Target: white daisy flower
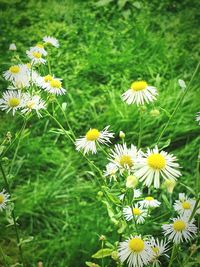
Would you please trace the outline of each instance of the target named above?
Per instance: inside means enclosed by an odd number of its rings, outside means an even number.
[[[193,238],[193,235],[196,235],[197,231],[197,227],[193,224],[194,220],[191,220],[189,223],[189,218],[184,216],[180,216],[176,218],[174,218],[172,219],[173,223],[172,224],[168,224],[162,225],[163,231],[165,236],[168,236],[168,239],[173,241],[175,244],[179,244],[179,243],[184,241],[185,240],[186,242]]]
[[[18,65],[14,65],[10,67],[7,71],[3,72],[3,77],[7,80],[13,82],[17,80],[21,80],[22,79],[28,75],[28,69],[26,65],[24,64],[20,64]]]
[[[9,46],[9,50],[12,51],[16,51],[17,49],[16,45],[14,44],[16,43],[11,43]]]
[[[179,200],[176,200],[173,206],[176,212],[177,211],[180,215],[184,215],[189,217],[192,213],[196,202],[194,199],[189,198],[183,194],[179,194]],[[200,213],[200,209],[199,208],[196,212],[196,213]]]
[[[3,189],[4,190],[0,192],[0,211],[1,211],[6,208],[6,204],[9,200],[9,194]]]
[[[196,116],[196,120],[200,126],[200,112],[197,112]]]
[[[153,265],[153,267],[159,267],[161,263],[160,264],[159,257],[163,255],[163,256],[170,257],[165,253],[167,252],[169,248],[167,246],[168,244],[169,243],[164,240],[155,239],[154,237],[151,237],[149,241],[150,243],[151,248],[153,253],[152,257],[151,262]]]
[[[133,103],[136,103],[137,107],[139,105],[143,105],[146,103],[154,102],[152,101],[156,100],[156,96],[158,95],[157,90],[155,87],[151,86],[148,85],[146,81],[136,81],[131,84],[131,88],[122,95],[122,99],[129,105]]]
[[[142,236],[131,236],[130,238],[123,242],[120,242],[119,245],[118,253],[120,260],[122,263],[126,261],[127,259],[128,267],[142,267],[150,262],[150,260],[152,257],[152,250],[148,242],[143,240],[141,237]]]
[[[142,194],[141,190],[139,189],[134,189],[133,192],[133,198],[139,198]]]
[[[139,202],[142,207],[145,208],[155,208],[160,206],[161,202],[160,202],[152,197],[153,196],[149,196],[147,197],[143,200]]]
[[[91,152],[92,154],[96,154],[97,150],[96,145],[97,143],[102,144],[106,144],[110,143],[110,138],[114,138],[114,134],[108,131],[109,126],[107,126],[102,131],[98,131],[100,130],[94,128],[89,130],[84,137],[77,139],[75,143],[76,147],[76,150],[81,151],[79,150],[83,150],[84,154]]]
[[[40,87],[44,89],[48,87],[47,86],[50,84],[48,83],[54,79],[54,76],[53,76],[49,74],[48,75],[41,77],[39,75],[37,81],[36,79],[36,84]]]
[[[43,40],[45,44],[49,44],[57,48],[59,47],[59,43],[57,39],[53,37],[47,36],[46,35],[43,39]]]
[[[23,96],[20,91],[7,91],[5,92],[4,92],[1,99],[0,100],[0,109],[3,110],[7,110],[7,113],[11,111],[12,111],[13,115],[14,115],[16,111],[24,106],[24,101]]]
[[[127,207],[123,208],[123,214],[126,220],[129,221],[133,219],[134,218],[136,223],[139,224],[143,224],[145,221],[145,217],[147,217],[147,210],[141,208],[137,202],[132,209],[132,207]]]
[[[45,108],[45,103],[38,95],[32,96],[28,93],[27,92],[24,96],[24,106],[21,112],[24,113],[29,113],[33,110],[35,110],[39,118],[40,117],[41,117],[40,111],[41,109],[45,109],[46,107]]]
[[[46,50],[44,49],[44,45],[40,44],[38,44],[35,46],[30,48],[30,51],[33,52],[37,52],[41,54],[42,56],[46,56],[47,54]]]
[[[112,177],[115,181],[116,179],[116,174],[118,170],[117,166],[113,163],[108,163],[106,166],[106,171],[104,171],[104,176],[106,177],[110,177],[110,180],[112,180]]]
[[[62,95],[65,94],[66,90],[62,87],[62,84],[61,79],[55,78],[51,79],[53,80],[48,81],[46,87],[44,88],[45,90],[46,91],[52,94],[58,95]],[[50,80],[50,77],[49,78]]]
[[[120,145],[122,144],[118,144],[116,145],[115,145],[114,149],[111,149],[111,153],[108,155],[110,156],[109,160],[115,164],[117,164],[116,165],[120,171],[120,173],[123,173],[123,171],[127,170],[130,172],[134,170],[135,168],[135,164],[137,160],[138,152],[137,148],[133,145],[129,148],[128,149],[126,144]]]
[[[148,187],[150,187],[153,182],[155,188],[159,188],[160,186],[160,176],[164,178],[165,179],[176,180],[177,177],[181,176],[181,174],[179,170],[178,171],[179,165],[176,161],[176,157],[164,151],[159,152],[157,145],[153,150],[152,150],[148,148],[146,153],[141,152],[141,156],[138,161],[137,167],[138,169],[135,173],[136,176]]]
[[[45,64],[46,60],[43,58],[42,57],[42,53],[35,51],[32,50],[32,48],[29,48],[31,49],[26,51],[27,56],[31,59],[32,64]]]

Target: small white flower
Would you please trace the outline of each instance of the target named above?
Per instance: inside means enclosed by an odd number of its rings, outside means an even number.
[[[38,44],[35,46],[30,48],[30,51],[33,52],[37,52],[41,54],[42,56],[46,56],[47,54],[46,50],[45,50],[43,45],[42,44]]]
[[[149,196],[147,197],[143,200],[139,202],[142,207],[147,208],[155,208],[160,206],[161,202],[160,202],[152,197],[153,196]]]
[[[144,81],[136,81],[131,84],[131,88],[122,95],[122,99],[129,105],[133,103],[136,103],[137,107],[139,105],[143,105],[146,103],[154,102],[152,101],[156,100],[156,96],[158,95],[156,87],[150,86]]]
[[[7,110],[7,112],[8,112],[12,111],[13,115],[14,115],[16,111],[24,106],[24,101],[23,96],[20,91],[16,91],[16,90],[14,91],[5,91],[3,94],[2,98],[0,100],[0,109],[3,110]]]
[[[83,150],[84,154],[86,154],[90,152],[93,154],[96,154],[97,150],[96,145],[96,143],[102,144],[106,144],[110,143],[110,138],[114,138],[114,134],[108,131],[109,126],[108,126],[103,129],[105,130],[100,131],[97,129],[91,129],[87,132],[85,136],[80,138],[76,140],[75,144],[76,146],[76,150],[81,151],[79,150]]]
[[[137,160],[138,153],[137,148],[133,145],[129,148],[128,149],[126,144],[120,145],[122,144],[118,144],[116,145],[115,145],[114,149],[112,149],[110,154],[108,155],[110,156],[109,160],[115,164],[117,164],[116,165],[120,171],[120,173],[122,173],[126,170],[130,171],[129,172],[129,173],[135,169],[135,164]]]
[[[151,237],[149,241],[150,243],[150,244],[153,254],[151,261],[151,262],[153,265],[153,267],[155,266],[156,267],[160,266],[159,256],[160,258],[160,256],[164,256],[169,257],[166,253],[169,249],[167,246],[168,244],[169,243],[164,240],[155,239],[154,237]]]
[[[45,108],[45,103],[38,95],[32,96],[28,93],[27,92],[24,96],[24,106],[22,110],[22,113],[28,113],[32,111],[33,110],[35,110],[39,118],[40,117],[41,117],[40,111],[41,109],[45,109],[46,107]]]
[[[16,51],[17,49],[16,45],[14,44],[16,43],[11,43],[9,47],[9,50],[12,51]]]
[[[197,112],[196,116],[196,120],[200,126],[200,112]]]
[[[139,189],[134,189],[133,192],[133,198],[139,198],[142,194],[141,190]]]
[[[175,218],[172,219],[173,223],[172,224],[168,224],[162,225],[163,231],[165,236],[168,236],[168,239],[173,241],[175,244],[179,244],[180,242],[187,241],[185,242],[190,241],[197,232],[197,228],[193,222],[195,221],[193,220],[192,219],[189,223],[189,217],[182,216]]]
[[[29,75],[29,71],[26,65],[24,64],[20,64],[18,65],[14,65],[10,67],[7,71],[3,72],[3,77],[7,80],[12,82],[19,81],[24,79]]]
[[[36,82],[37,86],[38,86],[44,89],[48,87],[50,80],[51,82],[54,78],[55,77],[49,74],[45,76],[42,76],[44,77],[38,76],[38,79],[37,77]]]
[[[53,37],[47,36],[46,35],[43,39],[43,42],[44,40],[45,44],[49,44],[57,48],[59,47],[59,43],[57,39]]]
[[[183,88],[183,91],[186,87],[186,84],[184,80],[180,79],[179,78],[178,83],[182,90]]]
[[[6,204],[9,200],[9,194],[3,189],[4,190],[0,192],[0,211],[1,211],[6,208]]]
[[[120,242],[118,251],[120,260],[122,263],[126,261],[127,261],[128,265],[128,267],[143,267],[143,266],[148,264],[150,261],[152,257],[152,250],[148,242],[143,240],[141,237],[142,236],[131,236],[130,238],[123,242]]]
[[[106,177],[110,177],[110,180],[112,180],[112,177],[115,181],[116,179],[116,174],[118,170],[117,166],[113,163],[108,163],[106,166],[106,171],[104,171],[105,178]]]
[[[129,221],[133,219],[134,219],[137,224],[141,224],[145,222],[145,217],[149,216],[147,214],[147,210],[141,208],[137,202],[132,209],[132,207],[127,207],[123,208],[123,214],[126,220]]]
[[[27,56],[31,59],[32,64],[45,64],[46,60],[43,58],[42,57],[42,53],[35,51],[32,50],[32,47],[31,49],[26,51]]]
[[[61,79],[55,78],[51,79],[53,80],[48,81],[46,87],[45,86],[44,90],[52,94],[59,95],[61,95],[65,94],[66,91],[67,90],[63,88],[62,85]]]
[[[192,213],[195,206],[196,201],[194,199],[188,198],[184,193],[180,193],[182,194],[179,194],[179,200],[176,200],[174,206],[173,206],[175,210],[176,211],[181,215],[190,216]],[[196,213],[200,213],[200,209],[199,208],[196,212]]]
[[[146,153],[141,152],[140,154],[141,156],[138,161],[137,168],[138,169],[135,173],[136,177],[138,177],[140,181],[144,182],[144,184],[148,187],[150,187],[153,182],[155,188],[159,188],[160,186],[160,176],[164,178],[164,179],[177,180],[175,179],[182,175],[181,174],[179,170],[179,165],[176,161],[176,157],[164,151],[159,152],[157,145],[153,150],[152,150],[148,148]]]

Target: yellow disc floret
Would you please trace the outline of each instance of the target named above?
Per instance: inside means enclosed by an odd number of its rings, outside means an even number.
[[[180,220],[176,220],[173,224],[173,227],[175,231],[181,231],[185,229],[186,227],[186,223],[184,221]]]
[[[19,73],[20,69],[20,67],[16,65],[12,66],[9,68],[9,70],[10,72],[15,74]]]
[[[50,82],[50,86],[57,89],[61,88],[62,84],[59,80],[51,80]]]
[[[1,193],[0,198],[0,204],[3,204],[5,199],[3,195]]]
[[[125,167],[126,166],[132,167],[133,165],[133,163],[132,159],[130,155],[122,155],[120,158],[119,162],[121,166]]]
[[[45,76],[44,79],[45,82],[49,82],[53,80],[53,77],[52,76],[48,74],[48,75]]]
[[[38,52],[34,52],[32,53],[33,57],[34,57],[38,59],[40,59],[42,56],[42,54]]]
[[[91,129],[86,133],[86,137],[87,141],[94,141],[98,139],[100,135],[100,132],[96,129]]]
[[[155,154],[150,154],[152,155],[148,156],[147,161],[148,165],[152,168],[158,170],[159,170],[163,169],[166,165],[166,161],[165,159],[161,154],[157,153]]]
[[[153,201],[155,199],[153,197],[149,196],[144,199],[148,201]]]
[[[133,208],[133,214],[136,216],[140,215],[141,213],[140,209],[138,208]]]
[[[131,85],[131,89],[134,91],[139,91],[143,90],[147,87],[147,83],[144,81],[135,81],[137,82],[133,82]]]
[[[139,238],[135,237],[137,238],[132,238],[129,242],[129,246],[130,250],[136,253],[142,252],[144,249],[145,245],[144,241],[140,238]]]
[[[8,101],[8,105],[11,107],[17,107],[20,103],[20,99],[18,98],[12,97],[14,98],[10,98]]]
[[[190,209],[191,208],[191,204],[188,202],[186,201],[182,203],[183,210],[184,209]]]

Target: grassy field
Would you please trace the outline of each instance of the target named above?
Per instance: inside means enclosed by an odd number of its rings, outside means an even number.
[[[183,93],[178,84],[178,79],[183,79],[188,86],[199,60],[198,52],[200,47],[198,35],[199,15],[198,1],[172,1],[168,0],[160,1],[115,1],[103,0],[99,1],[85,0],[13,1],[0,0],[1,32],[1,73],[10,66],[11,53],[8,49],[10,43],[15,42],[20,56],[26,62],[26,50],[47,35],[55,36],[60,41],[60,48],[53,51],[51,58],[52,70],[55,75],[62,78],[68,93],[58,98],[60,103],[67,102],[66,115],[77,137],[84,134],[90,127],[102,129],[107,125],[117,134],[113,143],[119,142],[118,134],[120,130],[126,132],[126,142],[136,144],[138,138],[139,120],[137,107],[133,105],[129,106],[122,102],[120,96],[129,87],[131,82],[141,77],[158,88],[159,96],[154,105],[150,105],[144,113],[143,126],[142,147],[150,146],[155,143],[163,126]],[[22,238],[28,242],[23,245],[24,255],[27,266],[37,266],[37,262],[42,260],[45,267],[64,267],[85,266],[85,261],[91,261],[91,255],[100,248],[99,235],[104,234],[112,243],[118,239],[116,230],[110,221],[106,208],[97,193],[102,189],[95,181],[94,176],[98,176],[75,149],[74,145],[57,129],[57,125],[44,115],[41,119],[32,118],[23,132],[20,144],[17,139],[4,156],[4,165],[9,178]],[[171,140],[166,150],[175,153],[182,167],[181,181],[197,191],[195,178],[199,139],[199,128],[194,116],[199,110],[199,74],[192,81],[183,102],[177,111],[162,139],[162,145]],[[18,255],[13,227],[6,226],[5,213],[0,213],[0,244],[10,266],[16,264]],[[13,138],[18,135],[23,123],[22,118],[1,112],[0,136],[2,141],[8,130]],[[90,158],[103,170],[107,161],[102,152]],[[67,128],[66,120],[60,110],[55,110],[60,122]],[[149,112],[156,107],[160,112],[159,117],[152,117]],[[176,193],[186,191],[180,183],[175,189]],[[0,87],[3,92],[7,86],[2,77]],[[0,256],[0,266],[4,266],[2,254]],[[4,187],[3,180],[0,179],[0,189]],[[13,166],[11,160],[16,157]]]

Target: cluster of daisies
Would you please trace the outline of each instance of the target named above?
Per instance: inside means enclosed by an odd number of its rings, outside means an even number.
[[[27,63],[21,63],[10,66],[8,70],[4,71],[3,76],[9,83],[7,90],[3,94],[1,99],[0,97],[0,109],[8,112],[12,112],[13,116],[19,110],[22,114],[32,112],[30,111],[35,111],[39,117],[41,115],[40,111],[46,109],[46,102],[40,97],[44,92],[55,95],[61,95],[65,94],[66,90],[62,87],[62,80],[58,78],[51,74],[49,69],[45,76],[41,76],[39,73],[39,67],[44,64],[48,61],[46,58],[49,50],[51,46],[55,47],[59,47],[59,43],[57,39],[52,37],[48,36],[44,37],[42,42],[37,44],[29,49],[26,53],[28,58]],[[17,49],[15,44],[11,44],[9,49],[13,51]],[[14,57],[15,61],[19,58],[14,56]]]

